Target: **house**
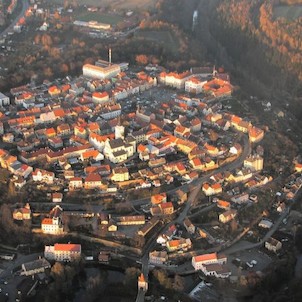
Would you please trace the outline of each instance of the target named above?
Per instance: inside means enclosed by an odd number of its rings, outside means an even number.
[[[19,208],[14,210],[13,213],[13,219],[21,221],[24,220],[30,220],[31,218],[31,211],[29,203],[27,203],[23,208]]]
[[[229,269],[228,269],[226,265],[216,264],[204,264],[201,268],[201,270],[204,274],[206,276],[213,276],[217,278],[223,278],[221,279],[228,278],[231,274],[231,273]]]
[[[52,246],[45,246],[44,253],[44,257],[49,260],[62,261],[71,261],[80,259],[81,255],[81,245],[79,244],[74,244],[70,243],[66,244],[61,244],[57,243]]]
[[[277,253],[277,251],[279,251],[282,247],[282,243],[278,240],[272,237],[271,237],[266,241],[265,242],[265,247],[267,250],[272,251],[275,253]]]
[[[229,204],[231,203],[223,200],[218,199],[220,200],[217,200],[217,207],[225,210],[229,210],[231,205]]]
[[[43,233],[46,234],[57,235],[61,235],[64,233],[63,229],[63,225],[61,220],[62,219],[58,217],[56,218],[44,218],[41,223],[41,228]]]
[[[102,178],[99,174],[95,173],[90,173],[92,174],[87,175],[84,181],[84,188],[87,189],[91,189],[100,188],[102,185]]]
[[[179,203],[177,204],[182,204],[187,201],[188,195],[187,197],[187,193],[180,189],[176,190],[178,191],[175,191],[171,197],[172,201]]]
[[[139,229],[137,233],[139,236],[143,236],[144,237],[157,225],[160,221],[161,220],[156,217],[152,217],[150,221],[146,223],[143,227]]]
[[[186,251],[192,247],[192,243],[190,239],[189,238],[185,239],[186,238],[182,238],[178,239],[167,241],[166,246],[168,251],[170,252],[174,252],[179,250],[183,250]]]
[[[159,204],[159,208],[160,208],[162,214],[164,215],[168,215],[173,214],[174,210],[174,206],[173,206],[172,202],[165,202],[167,203],[163,203]]]
[[[189,219],[190,218],[185,218],[183,222],[183,224],[186,229],[188,233],[193,234],[195,233],[196,228]]]
[[[262,219],[259,223],[258,226],[265,229],[270,229],[273,225],[274,224],[270,221],[266,219]]]
[[[231,198],[231,201],[237,204],[241,204],[245,203],[249,201],[249,194],[245,193],[241,193],[243,194],[236,195]]]
[[[43,233],[48,234],[56,235],[60,235],[64,233],[63,229],[62,216],[63,210],[60,206],[56,205],[50,212],[49,214],[49,218],[45,218],[42,220],[41,227]]]
[[[250,127],[248,132],[249,136],[249,139],[251,143],[256,143],[262,140],[264,136],[264,132],[263,130],[253,126],[251,127]]]
[[[58,202],[62,202],[63,196],[63,194],[62,193],[54,192],[56,193],[52,193],[52,202],[56,203]]]
[[[140,225],[145,224],[145,216],[143,215],[132,215],[130,216],[118,216],[112,217],[112,220],[118,225]]]
[[[101,263],[108,264],[110,260],[110,254],[109,252],[101,251],[100,252],[98,256],[98,261]]]
[[[55,176],[53,172],[50,172],[42,169],[36,168],[32,173],[32,175],[33,181],[38,182],[43,182],[49,184],[53,184],[53,183]]]
[[[168,259],[168,255],[166,251],[153,251],[149,253],[149,263],[155,265],[161,265],[166,263]]]
[[[111,180],[114,181],[119,182],[128,181],[129,179],[129,173],[128,168],[124,167],[117,167],[112,170]]]
[[[22,269],[21,275],[28,276],[32,276],[36,274],[43,273],[44,273],[46,269],[50,269],[51,267],[50,263],[44,258],[41,258],[30,262],[24,263],[23,263],[21,267]]]
[[[81,177],[74,177],[69,180],[69,190],[74,190],[83,188],[83,182]]]
[[[294,171],[299,173],[302,172],[302,164],[300,163],[295,163],[294,169],[296,170]]]
[[[207,183],[204,183],[202,187],[202,191],[204,192],[206,196],[209,196],[217,194],[222,193],[222,187],[220,183],[211,184]]]
[[[204,254],[192,257],[192,265],[196,271],[199,270],[201,270],[203,265],[214,264],[225,264],[227,261],[227,257],[223,254],[217,254],[216,252],[214,253],[208,254]]]
[[[219,215],[219,221],[223,223],[227,223],[228,222],[235,218],[237,214],[237,211],[233,209],[232,209],[230,210],[229,210]]]
[[[9,97],[0,92],[0,106],[5,106],[10,104],[10,100]]]
[[[158,194],[152,195],[151,198],[151,204],[153,205],[157,205],[161,203],[166,203],[167,201],[167,194],[165,193],[160,193]]]
[[[263,161],[264,163],[263,157],[257,154],[258,155],[252,155],[245,159],[244,162],[244,167],[249,168],[254,171],[259,171],[263,170]]]
[[[148,283],[145,278],[142,272],[141,274],[138,278],[138,290],[140,291],[144,291],[145,293],[148,289]]]

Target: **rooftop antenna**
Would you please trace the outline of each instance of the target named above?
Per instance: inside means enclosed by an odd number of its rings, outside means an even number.
[[[109,65],[111,65],[112,61],[111,48],[109,48]]]

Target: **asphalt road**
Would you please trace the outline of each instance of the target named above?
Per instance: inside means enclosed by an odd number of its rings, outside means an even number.
[[[164,231],[168,229],[172,224],[178,223],[182,223],[187,216],[192,204],[195,200],[197,196],[201,189],[202,184],[207,181],[212,175],[230,170],[233,170],[241,166],[246,157],[251,153],[251,146],[248,140],[248,136],[243,136],[243,150],[240,156],[236,160],[217,169],[193,181],[190,185],[192,189],[191,190],[187,201],[184,208],[178,216],[178,217],[171,222],[165,226]],[[142,258],[141,259],[142,267],[142,271],[147,281],[149,270],[149,252],[152,251],[156,243],[154,240],[146,249]],[[144,302],[145,291],[138,290],[138,294],[135,302]]]
[[[7,36],[8,32],[12,32],[14,27],[17,23],[21,17],[23,17],[25,13],[29,6],[28,0],[22,0],[22,8],[21,12],[20,12],[9,26],[0,33],[0,38],[3,38],[6,34]]]

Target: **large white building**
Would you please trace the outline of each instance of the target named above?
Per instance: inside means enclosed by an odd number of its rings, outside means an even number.
[[[89,64],[85,64],[83,67],[83,75],[88,77],[100,79],[108,79],[114,77],[121,72],[121,70],[120,66],[116,64],[112,64],[106,61],[100,60],[95,63],[95,65]]]
[[[193,266],[195,270],[200,270],[202,269],[204,265],[213,264],[225,264],[227,261],[227,257],[224,255],[223,254],[219,255],[216,253],[212,253],[210,254],[205,254],[192,257],[192,266]]]
[[[45,258],[49,260],[62,261],[72,261],[80,258],[81,256],[81,245],[79,244],[70,244],[72,243],[65,244],[61,244],[57,243],[53,245],[55,246],[45,246],[44,255]]]
[[[2,93],[0,91],[0,106],[10,105],[8,104],[10,104],[10,100],[9,97],[8,97]]]

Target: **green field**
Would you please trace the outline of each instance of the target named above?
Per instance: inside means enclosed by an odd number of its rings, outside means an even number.
[[[155,0],[79,0],[76,2],[80,5],[85,5],[99,7],[110,7],[117,10],[121,9],[130,10],[140,10],[152,7],[154,7],[157,1]],[[64,0],[54,0],[54,2],[63,4]]]
[[[293,5],[291,6],[285,5],[274,6],[273,13],[274,19],[279,18],[284,18],[288,20],[294,20],[298,18],[302,17],[302,5]]]
[[[142,38],[162,44],[172,52],[176,52],[178,51],[179,45],[178,41],[174,34],[167,30],[157,31],[153,30],[150,30],[146,31],[139,31],[135,33],[135,37],[140,38]]]
[[[77,16],[76,15],[76,19],[82,21],[96,21],[100,23],[110,24],[111,25],[115,25],[123,20],[123,17],[122,17],[118,15],[110,14],[101,14],[97,12],[86,12]]]

